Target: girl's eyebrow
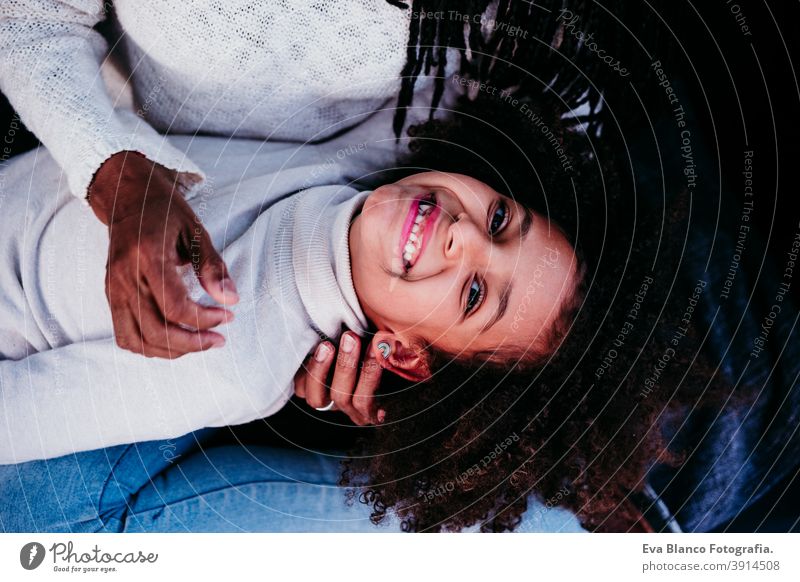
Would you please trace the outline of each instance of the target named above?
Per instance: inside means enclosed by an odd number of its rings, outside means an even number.
[[[502,284],[498,299],[497,309],[494,314],[479,331],[479,334],[486,332],[502,318],[507,310],[509,300],[513,286],[513,281],[509,280]],[[521,243],[525,239],[530,230],[533,219],[533,214],[532,210],[522,204],[523,212],[520,223],[520,235]]]
[[[509,280],[504,283],[501,287],[501,291],[499,295],[497,310],[490,320],[483,326],[479,332],[481,334],[487,331],[504,316],[507,310],[509,300],[513,286],[513,282]]]

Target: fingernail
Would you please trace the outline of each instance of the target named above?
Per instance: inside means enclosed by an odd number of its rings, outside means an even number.
[[[232,279],[226,276],[221,282],[223,291],[226,291],[238,295],[237,289]]]
[[[318,346],[315,352],[315,356],[314,357],[317,362],[324,362],[327,358],[330,352],[330,349],[328,345],[323,343]]]
[[[356,343],[353,337],[349,334],[345,334],[342,339],[341,348],[344,352],[349,353],[353,351],[355,347]]]
[[[378,423],[384,423],[386,415],[386,411],[382,409],[378,411],[377,416]]]
[[[225,338],[223,337],[217,337],[219,338],[214,338],[212,341],[212,346],[216,348],[219,347],[223,347],[225,344]]]

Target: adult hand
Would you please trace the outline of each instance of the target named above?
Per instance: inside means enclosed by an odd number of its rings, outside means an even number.
[[[238,294],[222,259],[215,249],[208,234],[177,188],[177,174],[135,152],[120,152],[108,159],[96,173],[89,190],[89,204],[98,218],[109,227],[109,246],[105,289],[111,311],[116,342],[122,348],[151,357],[176,358],[188,353],[224,345],[224,336],[209,329],[233,319],[233,314],[225,308],[200,305],[191,301],[177,268],[190,262],[205,291],[218,303],[229,305],[238,302]]]
[[[346,332],[341,337],[338,356],[334,359],[335,351],[331,342],[321,342],[310,359],[297,373],[294,380],[295,394],[314,408],[321,408],[333,401],[336,409],[345,413],[358,426],[385,422],[385,411],[377,408],[375,395],[379,387],[382,368],[377,361],[371,345],[367,349],[363,362],[359,363],[360,351],[360,337],[350,332]],[[336,363],[330,389],[325,383],[335,359]]]

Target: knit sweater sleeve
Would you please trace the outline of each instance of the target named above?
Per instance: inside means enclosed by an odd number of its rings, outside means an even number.
[[[139,117],[130,112],[115,110],[100,74],[100,66],[108,52],[107,41],[92,27],[105,18],[105,3],[98,0],[3,0],[0,10],[0,87],[25,124],[49,150],[66,175],[71,192],[81,198],[85,197],[93,176],[105,160],[121,150],[137,151],[159,164],[179,172],[185,188],[203,179],[202,172],[187,158]]]
[[[289,398],[288,386],[253,364],[253,354],[245,350],[216,349],[187,355],[174,360],[148,358],[117,348],[112,338],[73,344],[34,354],[24,359],[0,361],[0,464],[13,464],[128,443],[173,438],[204,427],[234,425],[275,414]],[[282,377],[287,374],[279,368],[275,375]]]

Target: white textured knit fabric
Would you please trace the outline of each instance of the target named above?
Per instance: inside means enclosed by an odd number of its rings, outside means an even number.
[[[192,157],[208,176],[205,186],[189,201],[226,261],[240,293],[240,303],[231,307],[236,319],[218,330],[226,336],[226,346],[172,360],[151,359],[117,348],[103,284],[108,240],[106,229],[80,200],[68,193],[61,170],[43,148],[14,159],[5,170],[6,197],[1,201],[0,236],[0,463],[15,463],[136,441],[172,438],[203,427],[239,424],[275,413],[292,395],[294,374],[322,338],[338,338],[344,326],[362,334],[368,324],[358,303],[351,276],[348,237],[350,221],[368,194],[348,185],[390,152],[380,153],[379,144],[364,141],[362,147],[335,140],[312,146],[205,137],[171,137],[171,147]],[[210,301],[187,265],[186,277],[192,298]],[[375,118],[354,129],[348,137],[357,137],[371,124],[388,120]]]
[[[27,125],[66,171],[71,191],[82,198],[100,164],[118,150],[136,150],[167,167],[181,171],[188,184],[202,178],[199,168],[154,131],[138,127],[146,122],[163,132],[252,137],[303,142],[320,140],[353,123],[352,116],[394,103],[400,85],[399,74],[405,61],[410,9],[404,11],[381,0],[343,0],[339,2],[314,2],[303,0],[183,0],[175,3],[156,0],[115,0],[111,16],[104,10],[110,3],[99,0],[1,0],[0,5],[0,86]],[[108,42],[92,27],[109,15],[119,38],[114,48],[130,74],[138,117],[119,115],[98,71],[108,52]],[[430,79],[419,78],[417,90],[429,89]],[[457,61],[456,54],[449,59],[452,72]]]

